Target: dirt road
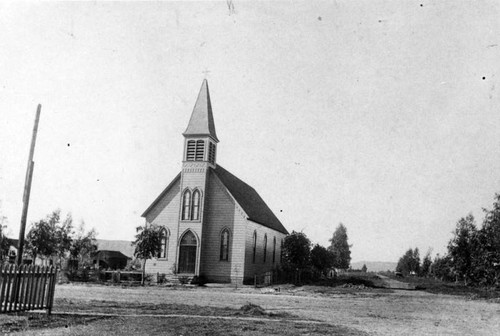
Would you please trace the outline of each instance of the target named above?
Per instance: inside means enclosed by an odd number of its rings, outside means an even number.
[[[97,300],[138,303],[169,303],[186,304],[211,307],[225,307],[238,308],[249,302],[257,304],[269,311],[281,311],[291,313],[301,318],[319,320],[360,330],[377,335],[498,335],[500,328],[500,304],[486,301],[470,300],[455,296],[431,294],[418,291],[395,291],[391,293],[372,289],[347,293],[333,290],[326,293],[316,293],[319,288],[307,287],[284,289],[279,293],[264,293],[260,290],[247,287],[238,289],[226,288],[198,288],[176,289],[160,287],[143,287],[125,288],[109,286],[57,285],[55,297],[78,300]]]

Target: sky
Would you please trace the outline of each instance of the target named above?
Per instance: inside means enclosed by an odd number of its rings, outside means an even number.
[[[491,208],[494,195],[500,191],[500,101],[498,91],[500,87],[500,3],[493,1],[369,1],[287,2],[234,2],[231,10],[227,2],[0,2],[0,214],[6,217],[9,235],[18,238],[24,180],[36,107],[40,102],[42,109],[34,158],[35,164],[28,219],[28,225],[60,207],[63,214],[71,212],[76,225],[83,220],[88,229],[94,227],[101,239],[133,240],[136,226],[145,224],[141,214],[180,171],[185,130],[203,79],[208,80],[218,138],[218,163],[255,188],[289,231],[303,231],[313,243],[326,246],[339,222],[346,225],[353,261],[397,261],[409,247],[443,254],[457,221],[471,212],[481,224],[484,208]]]

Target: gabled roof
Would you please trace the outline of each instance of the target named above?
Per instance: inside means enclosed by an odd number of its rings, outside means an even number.
[[[186,131],[182,134],[185,136],[194,136],[207,135],[212,137],[215,141],[219,141],[216,135],[215,127],[210,98],[207,80],[205,79],[202,84],[198,97],[196,102],[188,125]]]
[[[144,212],[141,216],[142,217],[146,217],[147,213],[158,203],[169,190],[181,177],[181,173],[179,173],[171,182],[162,192],[153,202]]]
[[[288,232],[257,192],[250,186],[223,168],[219,165],[218,164],[215,169],[210,167],[211,173],[216,175],[236,201],[238,203],[248,216],[248,220],[252,221],[285,234],[288,234]],[[174,179],[147,209],[141,216],[145,218],[148,213],[162,198],[176,182],[180,177],[180,172]]]
[[[132,246],[132,241],[116,240],[110,240],[96,239],[97,247],[97,251],[113,251],[118,252],[132,259],[135,248],[136,247]]]
[[[94,254],[93,259],[109,259],[114,258],[127,259],[131,259],[130,257],[124,254],[119,251],[109,250],[99,250]]]
[[[246,213],[248,215],[248,219],[252,221],[285,234],[288,234],[288,232],[279,220],[256,191],[250,186],[223,168],[219,164],[217,167],[212,170]]]

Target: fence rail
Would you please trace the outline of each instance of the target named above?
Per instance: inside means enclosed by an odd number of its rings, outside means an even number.
[[[11,265],[0,268],[0,313],[18,312],[30,310],[40,310],[45,309],[49,315],[52,309],[57,272],[54,267],[44,267],[29,265],[17,266]]]

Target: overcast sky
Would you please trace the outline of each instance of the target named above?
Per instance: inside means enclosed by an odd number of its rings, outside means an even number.
[[[293,2],[233,2],[235,11],[230,11],[226,2],[178,3],[163,2],[145,3],[0,3],[0,213],[7,217],[10,235],[17,238],[22,207],[22,193],[36,105],[42,103],[28,224],[58,208],[99,231],[98,238],[132,240],[137,226],[143,224],[142,213],[181,169],[183,136],[203,78],[208,79],[218,138],[218,163],[255,188],[289,231],[303,231],[313,242],[326,246],[340,221],[347,227],[353,261],[396,261],[410,246],[443,254],[457,220],[471,212],[481,221],[483,207],[490,208],[495,192],[500,192],[500,107],[499,102],[500,32],[500,4],[494,1],[367,1]]]

